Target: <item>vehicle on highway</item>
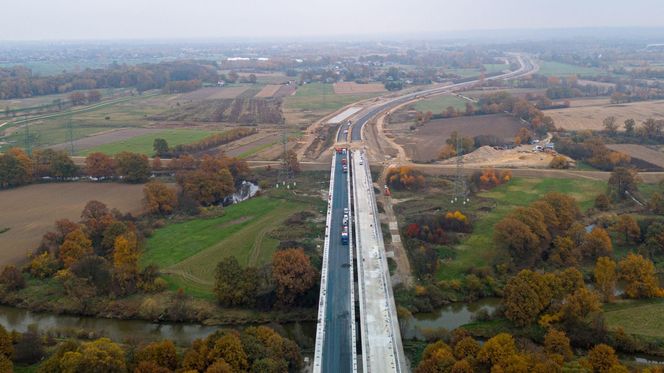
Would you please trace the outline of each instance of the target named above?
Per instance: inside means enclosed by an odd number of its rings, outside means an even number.
[[[342,165],[346,165],[347,163],[347,161],[345,157],[343,158],[342,159]]]
[[[341,236],[342,244],[347,245],[349,241],[349,236],[348,232],[347,227],[345,227],[341,234]]]
[[[343,167],[343,173],[347,173],[348,172],[348,168],[347,165],[344,164]]]
[[[349,221],[349,216],[346,214],[344,214],[343,219],[342,225],[346,228],[347,228]]]

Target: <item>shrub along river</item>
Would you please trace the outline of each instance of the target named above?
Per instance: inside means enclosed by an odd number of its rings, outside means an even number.
[[[196,339],[203,338],[221,328],[240,328],[252,325],[222,326],[207,326],[198,324],[176,323],[153,323],[141,320],[124,320],[42,313],[38,313],[8,306],[0,306],[0,324],[8,330],[23,332],[34,326],[40,333],[49,333],[56,336],[73,336],[87,338],[107,337],[117,342],[146,342],[165,339],[169,339],[181,347],[188,347]],[[500,298],[486,298],[472,303],[459,303],[447,305],[432,313],[421,313],[402,324],[404,339],[423,339],[423,331],[443,328],[451,330],[473,321],[474,316],[481,312],[491,313],[499,306]],[[312,356],[317,325],[313,322],[294,322],[281,324],[275,323],[265,324],[281,334],[293,340],[301,346],[304,356]],[[634,354],[622,357],[642,363],[655,364],[664,364],[664,358],[642,354]]]

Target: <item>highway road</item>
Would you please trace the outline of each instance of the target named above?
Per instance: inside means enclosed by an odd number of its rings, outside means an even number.
[[[378,105],[370,108],[361,114],[351,126],[347,123],[342,125],[338,133],[337,138],[337,142],[344,142],[347,138],[343,131],[348,130],[351,137],[352,142],[362,141],[361,135],[363,127],[368,121],[377,115],[414,99],[469,88],[478,83],[480,79],[474,80],[425,90],[411,93],[397,97]],[[536,67],[529,58],[518,55],[516,60],[520,63],[520,68],[514,71],[507,73],[485,78],[484,80],[491,80],[510,79],[532,73]]]
[[[332,206],[332,216],[329,233],[328,270],[326,308],[322,358],[322,372],[352,372],[354,351],[352,351],[352,325],[355,321],[351,317],[351,281],[350,274],[351,268],[349,246],[342,244],[341,237],[344,208],[348,208],[349,193],[348,188],[348,173],[343,173],[341,160],[342,156],[338,155],[336,159],[333,197]]]

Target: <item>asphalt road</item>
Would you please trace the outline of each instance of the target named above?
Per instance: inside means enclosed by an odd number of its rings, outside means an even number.
[[[347,174],[342,171],[341,154],[337,158],[332,206],[332,219],[331,223],[328,256],[328,272],[326,308],[326,320],[323,343],[322,372],[326,373],[347,372],[352,372],[352,344],[351,325],[354,321],[351,317],[350,285],[352,286],[350,278],[349,245],[343,245],[341,241],[342,224],[344,211],[348,206]]]
[[[417,92],[415,92],[398,97],[371,109],[365,113],[354,122],[350,129],[351,141],[356,142],[362,140],[361,135],[363,127],[368,121],[379,113],[384,112],[420,96],[427,96],[470,87],[479,82],[479,80],[471,80],[473,81],[464,82]],[[485,78],[487,80],[507,79],[526,74],[533,70],[534,66],[528,58],[520,58],[521,67],[517,70],[508,73]],[[337,141],[343,141],[345,137],[339,135]],[[340,135],[344,132],[340,130]]]

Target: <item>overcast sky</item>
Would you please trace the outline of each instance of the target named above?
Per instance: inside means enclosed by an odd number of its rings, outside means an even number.
[[[198,38],[271,38],[341,36],[353,35],[362,36],[439,33],[443,37],[447,31],[491,29],[605,27],[664,27],[664,0],[388,0],[0,0],[0,9],[3,16],[0,22],[0,40],[105,39]]]

